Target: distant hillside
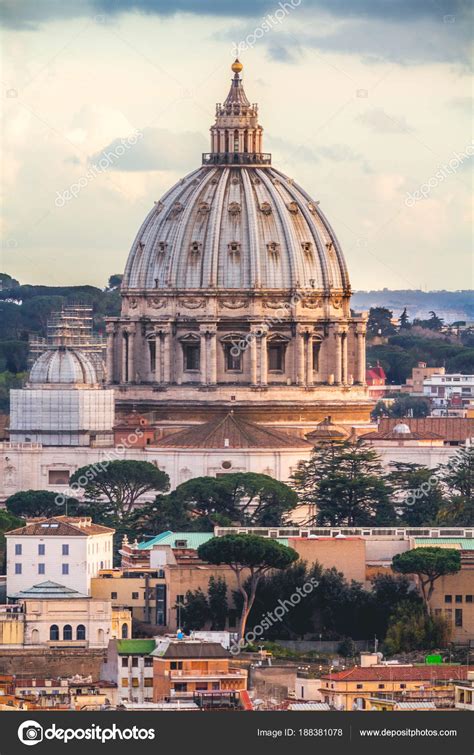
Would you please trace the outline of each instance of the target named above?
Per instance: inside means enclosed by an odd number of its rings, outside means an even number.
[[[352,300],[352,306],[356,311],[368,310],[372,307],[383,306],[393,311],[394,316],[398,317],[406,306],[409,319],[418,318],[423,319],[427,318],[430,311],[435,311],[438,316],[444,319],[447,324],[460,320],[474,320],[474,294],[473,290],[447,291],[432,291],[426,292],[419,290],[392,290],[385,289],[377,291],[355,291]]]

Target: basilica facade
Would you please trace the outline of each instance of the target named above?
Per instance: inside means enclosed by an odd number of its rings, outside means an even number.
[[[336,235],[317,202],[293,180],[272,166],[271,155],[262,151],[263,130],[258,121],[258,107],[247,99],[241,78],[242,64],[235,60],[230,90],[225,101],[216,105],[215,123],[211,128],[211,152],[202,155],[202,165],[173,186],[151,210],[139,230],[128,257],[122,286],[122,309],[120,317],[108,320],[107,371],[109,386],[116,386],[117,405],[122,415],[131,409],[152,411],[156,420],[175,420],[185,424],[208,419],[229,407],[253,420],[281,424],[303,417],[309,427],[329,414],[348,424],[368,422],[370,407],[365,384],[365,350],[366,314],[354,315],[350,308],[351,290],[346,263]]]

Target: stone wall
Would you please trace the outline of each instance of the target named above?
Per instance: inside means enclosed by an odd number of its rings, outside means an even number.
[[[106,654],[106,650],[67,650],[42,648],[28,650],[0,649],[0,674],[12,674],[20,677],[70,677],[77,674],[84,676],[92,676],[92,680],[99,680],[101,666]]]

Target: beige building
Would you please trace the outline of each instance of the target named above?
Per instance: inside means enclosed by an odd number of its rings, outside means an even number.
[[[439,541],[433,540],[421,540],[417,538],[413,543],[413,547],[423,547],[423,545],[451,548],[461,551],[461,569],[457,574],[443,576],[437,579],[434,584],[434,589],[430,602],[430,608],[437,615],[443,615],[450,620],[452,627],[452,639],[458,643],[466,644],[474,640],[474,540],[462,540],[454,538],[443,538]]]
[[[411,378],[407,378],[405,385],[401,386],[401,391],[413,395],[424,396],[424,380],[434,375],[445,375],[445,367],[427,367],[426,362],[419,362],[417,367],[412,368],[412,374]]]
[[[31,648],[35,647],[64,648],[105,648],[111,638],[131,637],[131,614],[129,610],[120,606],[112,606],[111,600],[96,600],[78,593],[72,589],[50,582],[44,582],[12,596],[16,602],[12,604],[0,606],[0,639],[2,648]]]
[[[365,668],[357,666],[347,670],[324,675],[321,680],[321,691],[324,701],[339,710],[371,710],[373,698],[384,696],[390,699],[408,699],[412,697],[454,698],[453,681],[466,680],[468,671],[467,666],[445,665],[423,665],[417,666],[397,664],[377,665]]]

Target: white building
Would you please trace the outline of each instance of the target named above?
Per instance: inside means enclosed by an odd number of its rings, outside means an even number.
[[[94,523],[90,517],[73,517],[60,516],[48,519],[32,521],[25,526],[6,533],[7,549],[7,597],[28,589],[39,582],[51,581],[76,591],[82,595],[89,595],[91,579],[97,575],[100,569],[111,568],[113,559],[113,538],[114,530]]]
[[[153,701],[153,658],[151,654],[156,644],[154,639],[128,639],[109,642],[107,653],[107,658],[102,668],[101,679],[117,684],[118,704],[128,703],[149,703]]]
[[[474,400],[474,375],[468,375],[460,374],[435,374],[424,379],[423,384],[423,392],[425,397],[429,398],[434,409],[447,409],[448,407],[461,408],[466,408],[469,403]]]

